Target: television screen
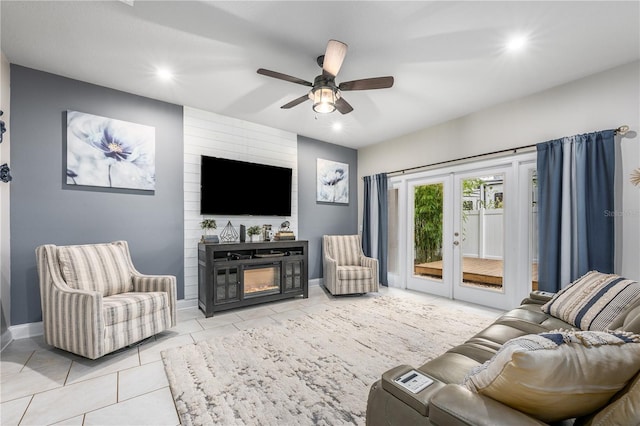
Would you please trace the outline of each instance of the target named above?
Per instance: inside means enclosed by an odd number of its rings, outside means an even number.
[[[291,216],[292,169],[288,168],[206,156],[201,156],[201,194],[200,213],[211,215],[244,215],[267,216]]]

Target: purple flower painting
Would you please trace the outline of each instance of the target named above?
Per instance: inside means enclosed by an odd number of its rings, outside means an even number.
[[[155,190],[155,131],[154,127],[73,111],[67,111],[67,184],[145,190]]]
[[[349,173],[348,164],[317,158],[317,202],[342,203],[349,203]]]

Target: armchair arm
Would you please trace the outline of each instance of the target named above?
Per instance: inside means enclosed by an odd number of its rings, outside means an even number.
[[[429,419],[433,424],[443,426],[467,426],[471,425],[484,426],[490,426],[503,425],[507,426],[518,425],[545,425],[547,424],[488,397],[474,393],[460,385],[448,384],[440,390],[429,400]]]
[[[332,293],[334,292],[337,278],[337,261],[328,255],[326,253],[323,257],[323,282],[326,288]]]
[[[531,291],[528,297],[522,300],[521,304],[538,304],[542,305],[546,303],[554,297],[555,293],[552,293],[543,291],[539,291]]]
[[[374,270],[373,271],[374,285],[378,286],[379,284],[379,269],[378,259],[369,257],[362,255],[360,259],[360,262],[361,266],[369,268]]]
[[[171,325],[173,328],[177,323],[177,315],[176,311],[177,299],[177,290],[176,277],[169,275],[149,275],[141,274],[137,271],[132,274],[133,286],[135,292],[168,292],[169,305],[171,317]]]
[[[52,245],[44,245],[36,248],[37,265],[40,284],[40,289],[44,334],[46,343],[65,350],[93,359],[100,357],[103,353],[104,332],[103,297],[100,292],[75,289],[68,286],[62,277],[57,262],[56,247]]]

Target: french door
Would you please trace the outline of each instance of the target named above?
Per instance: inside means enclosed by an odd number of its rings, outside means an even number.
[[[411,254],[407,258],[407,289],[422,291],[446,297],[453,297],[451,282],[453,281],[453,250],[452,203],[453,199],[452,186],[452,179],[450,175],[427,177],[408,182],[408,208],[409,212],[407,221],[409,241],[410,246],[407,251]]]
[[[405,241],[404,248],[398,251],[398,255],[405,258],[403,275],[406,288],[450,298],[502,309],[514,307],[531,289],[532,252],[532,237],[531,192],[531,181],[525,178],[531,175],[532,159],[530,155],[516,159],[488,162],[404,177],[393,185],[404,195],[406,216],[398,221],[400,239]]]

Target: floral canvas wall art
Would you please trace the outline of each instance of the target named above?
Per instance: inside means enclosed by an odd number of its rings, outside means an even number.
[[[155,127],[74,111],[67,111],[67,184],[145,190],[155,190]]]
[[[349,164],[317,158],[317,202],[345,203],[349,202]]]

